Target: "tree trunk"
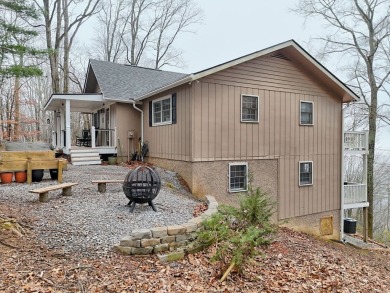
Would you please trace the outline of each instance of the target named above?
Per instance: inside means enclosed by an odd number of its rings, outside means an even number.
[[[63,68],[63,75],[64,73],[63,80],[63,93],[68,93],[69,91],[69,53],[70,49],[69,42],[69,21],[68,6],[68,2],[67,0],[63,0],[63,8],[64,28],[64,47]]]
[[[14,141],[18,141],[20,136],[20,77],[16,76],[15,78],[14,91],[14,101],[15,105],[14,118],[14,132],[12,140]]]
[[[375,150],[376,132],[377,124],[376,126],[377,120],[377,92],[372,90],[371,95],[371,105],[369,108],[369,139],[368,144],[369,144],[368,148],[369,152],[367,159],[367,195],[369,204],[368,213],[368,237],[372,239],[373,237],[374,213],[374,172]]]
[[[50,68],[52,88],[53,93],[59,93],[60,89],[60,80],[58,72],[58,55],[59,43],[56,39],[55,47],[53,49],[52,38],[52,24],[50,6],[49,0],[43,0],[44,7],[43,12],[45,22],[46,44],[48,51],[48,55],[50,64]],[[60,32],[61,24],[61,0],[57,0],[57,9],[56,11],[57,19],[56,36],[59,36]]]

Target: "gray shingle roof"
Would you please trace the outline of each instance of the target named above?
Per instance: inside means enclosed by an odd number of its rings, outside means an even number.
[[[152,69],[128,65],[120,64],[104,61],[100,61],[91,59],[90,64],[96,77],[98,83],[105,99],[120,100],[127,101],[136,98],[188,76],[188,74],[179,73]]]

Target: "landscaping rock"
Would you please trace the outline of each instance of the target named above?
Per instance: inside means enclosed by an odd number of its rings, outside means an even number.
[[[141,247],[144,247],[153,246],[157,245],[161,243],[160,240],[160,239],[153,238],[151,239],[142,239],[141,242]]]
[[[170,248],[169,247],[168,243],[166,243],[164,244],[156,245],[153,250],[153,253],[156,253],[157,255],[157,253],[166,251]]]
[[[131,254],[138,255],[144,255],[152,253],[153,249],[153,247],[143,247],[139,248],[131,248]]]
[[[132,230],[132,239],[134,240],[138,240],[151,238],[152,234],[150,229],[134,229],[136,230]]]
[[[128,255],[132,254],[132,247],[125,247],[118,245],[116,245],[113,247],[114,251],[119,252],[119,253]]]
[[[168,254],[163,254],[165,255],[158,254],[157,256],[160,261],[163,262],[163,263],[176,261],[181,259],[184,258],[185,255],[184,250],[177,250],[179,251],[172,252]]]
[[[197,217],[192,219],[187,222],[192,223],[198,224],[196,225],[199,227],[200,227],[203,220],[201,216],[199,216]]]
[[[141,245],[141,241],[139,240],[133,240],[132,236],[128,236],[121,239],[120,244],[121,246],[130,247],[140,247]]]
[[[175,241],[176,237],[174,236],[167,236],[165,237],[164,237],[161,239],[161,243],[171,243]]]
[[[168,235],[175,235],[183,233],[187,232],[186,231],[186,227],[185,227],[181,225],[177,225],[173,226],[169,226],[167,227],[167,231]]]
[[[186,233],[191,233],[196,231],[198,227],[199,226],[195,223],[191,222],[187,223],[181,225],[184,226],[186,229]]]
[[[166,226],[164,227],[155,227],[150,229],[152,233],[152,237],[155,238],[160,238],[164,237],[168,235],[167,232],[167,228]]]

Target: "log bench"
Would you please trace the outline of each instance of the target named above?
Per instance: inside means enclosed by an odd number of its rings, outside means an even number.
[[[106,184],[109,183],[122,183],[125,181],[123,180],[92,180],[92,183],[97,183],[98,185],[98,191],[101,193],[105,193],[106,191]]]
[[[51,191],[62,189],[62,195],[65,196],[70,196],[72,195],[71,191],[71,187],[78,184],[79,183],[61,183],[63,184],[59,184],[41,188],[36,189],[28,191],[31,193],[38,193],[39,195],[39,201],[42,202],[48,202],[48,192]]]

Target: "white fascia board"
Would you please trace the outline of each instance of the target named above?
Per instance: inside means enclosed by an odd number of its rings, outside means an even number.
[[[85,92],[85,88],[86,88],[87,81],[89,74],[90,68],[91,66],[90,59],[89,59],[87,67],[87,72],[85,76],[85,79],[83,87],[83,92]]]
[[[157,89],[139,97],[132,99],[135,101],[139,101],[147,98],[160,93],[162,92],[189,82],[193,81],[193,75],[189,75],[184,78],[177,81],[161,88]],[[129,100],[131,100],[130,98]]]
[[[47,108],[51,102],[53,98],[53,95],[51,95],[51,96],[47,102],[46,103],[43,110],[44,111],[48,110],[47,109]]]
[[[75,100],[90,101],[103,102],[103,95],[101,94],[88,94],[83,93],[79,94],[53,94],[53,96],[51,96],[55,99],[64,100]]]

